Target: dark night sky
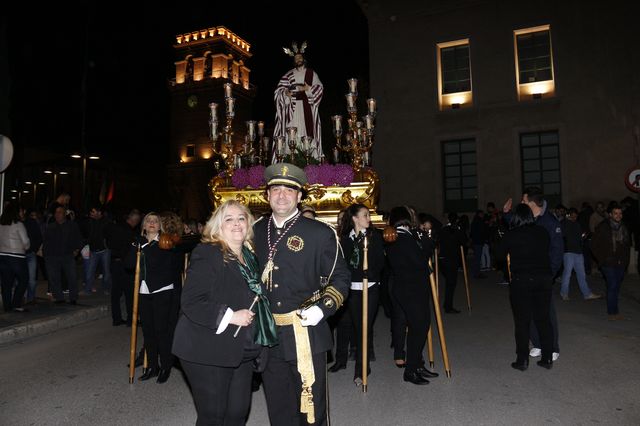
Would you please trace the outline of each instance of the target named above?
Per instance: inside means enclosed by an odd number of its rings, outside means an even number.
[[[203,2],[179,3],[171,7],[144,6],[131,1],[126,8],[107,2],[65,10],[49,6],[35,13],[16,12],[10,17],[7,42],[10,56],[12,138],[16,146],[47,147],[63,154],[80,150],[82,121],[81,94],[83,66],[88,63],[86,144],[88,152],[101,154],[105,159],[122,160],[146,158],[165,164],[168,160],[169,110],[168,79],[175,75],[173,46],[176,34],[223,24],[249,42],[254,55],[248,63],[252,81],[259,88],[254,107],[254,118],[272,122],[274,113],[272,94],[278,79],[291,65],[291,59],[281,51],[293,41],[309,40],[308,61],[318,73],[325,86],[325,94],[321,108],[321,118],[327,122],[330,114],[343,113],[347,78],[356,77],[368,81],[368,40],[366,19],[354,1],[331,1],[319,2],[268,1],[227,6],[221,2]],[[361,85],[360,92],[366,95],[368,89]]]

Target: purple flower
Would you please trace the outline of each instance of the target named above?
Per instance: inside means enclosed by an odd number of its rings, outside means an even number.
[[[334,169],[335,171],[335,182],[340,186],[348,186],[352,181],[353,183],[354,175],[353,168],[347,164],[336,164]]]
[[[318,177],[319,183],[325,186],[329,186],[335,184],[335,169],[333,165],[329,164],[322,164],[318,166]]]
[[[235,170],[235,171],[231,179],[234,187],[238,189],[243,189],[249,185],[249,173],[247,169],[242,168]]]
[[[248,173],[248,181],[249,185],[253,188],[258,188],[265,185],[265,181],[264,176],[265,167],[261,165],[257,165],[249,168]]]
[[[309,165],[304,168],[304,170],[309,184],[316,184],[320,182],[319,179],[319,166],[315,165]]]

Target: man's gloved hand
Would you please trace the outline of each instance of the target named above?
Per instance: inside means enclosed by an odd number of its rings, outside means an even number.
[[[310,326],[314,326],[318,324],[323,318],[324,314],[321,308],[316,305],[314,305],[299,312],[298,314],[301,319],[301,325],[306,327]]]

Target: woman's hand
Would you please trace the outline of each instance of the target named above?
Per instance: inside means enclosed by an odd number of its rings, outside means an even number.
[[[236,325],[244,327],[248,326],[252,323],[255,313],[247,309],[241,309],[243,310],[234,311],[231,318],[230,323]]]

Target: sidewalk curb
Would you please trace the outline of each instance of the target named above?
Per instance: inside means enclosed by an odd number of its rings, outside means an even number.
[[[110,304],[104,304],[102,305],[94,306],[44,319],[35,320],[0,330],[0,345],[8,344],[43,335],[60,330],[68,328],[84,323],[108,316],[110,311]]]

